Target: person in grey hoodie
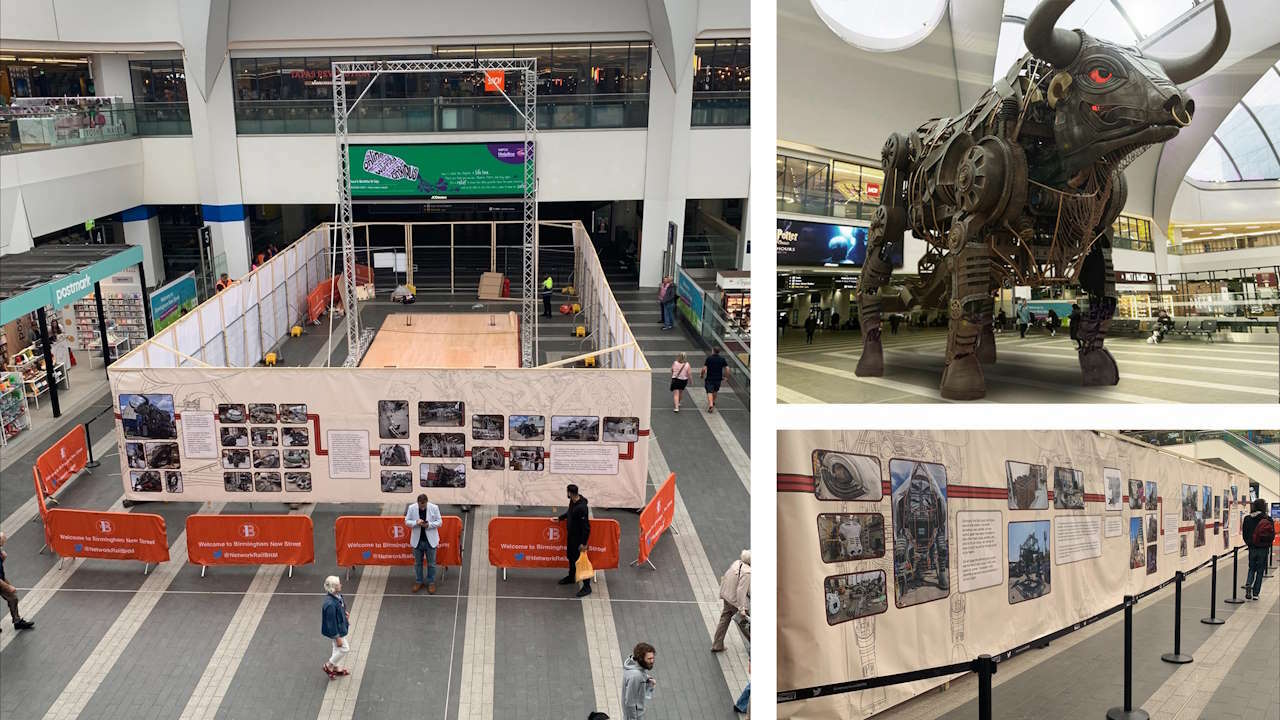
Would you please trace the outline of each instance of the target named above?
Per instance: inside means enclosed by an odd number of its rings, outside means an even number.
[[[643,720],[646,714],[646,708],[653,695],[656,682],[651,673],[655,659],[655,648],[644,641],[636,645],[631,655],[624,659],[623,667],[622,706],[623,720]]]

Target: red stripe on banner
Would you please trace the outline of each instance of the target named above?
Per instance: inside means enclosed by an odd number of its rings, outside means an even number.
[[[887,495],[891,494],[891,485],[889,481],[882,481],[882,495]]]
[[[181,413],[179,413],[175,412],[174,415],[175,420],[180,420],[181,418]]]
[[[122,420],[122,416],[121,414],[117,412],[118,413],[114,413],[114,418],[117,420]]]
[[[1047,491],[1047,499],[1050,501],[1054,500],[1055,492],[1051,489]]]
[[[1006,487],[975,486],[954,484],[949,484],[946,491],[948,498],[966,499],[1008,500],[1008,491]]]
[[[319,456],[328,456],[328,451],[322,446],[322,439],[318,414],[309,413],[305,416],[313,423],[315,442],[315,453]]]
[[[1084,493],[1084,502],[1105,502],[1105,497],[1101,494],[1096,494]]]
[[[641,436],[648,436],[652,433],[650,429],[642,429],[644,430],[639,430],[638,433]]]
[[[781,474],[777,475],[777,490],[780,492],[801,492],[814,493],[816,485],[814,477],[805,475]]]

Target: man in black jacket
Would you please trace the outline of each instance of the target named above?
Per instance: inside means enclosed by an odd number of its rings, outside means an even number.
[[[566,552],[569,568],[569,574],[560,580],[559,584],[566,585],[575,583],[576,563],[580,554],[587,551],[590,529],[590,523],[587,498],[580,495],[576,484],[568,484],[567,489],[569,504],[566,512],[556,517],[556,521],[566,521]],[[576,597],[584,597],[592,593],[590,578],[584,581]]]
[[[1251,507],[1251,513],[1244,518],[1241,525],[1241,535],[1248,547],[1248,570],[1245,585],[1246,593],[1245,600],[1257,600],[1268,558],[1269,546],[1265,544],[1255,545],[1254,540],[1255,530],[1260,522],[1273,522],[1266,516],[1267,504],[1265,500],[1258,498],[1253,503]]]

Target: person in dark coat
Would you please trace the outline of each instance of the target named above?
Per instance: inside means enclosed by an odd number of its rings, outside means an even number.
[[[569,504],[567,511],[553,519],[566,522],[566,553],[569,569],[568,575],[560,580],[558,584],[567,585],[575,583],[576,564],[581,554],[587,550],[590,531],[589,511],[587,498],[579,494],[579,490],[577,484],[568,484],[567,489]],[[576,597],[584,597],[592,593],[590,578],[584,581]]]
[[[328,576],[323,584],[326,594],[322,610],[322,635],[331,640],[332,650],[330,658],[322,668],[331,680],[341,676],[348,676],[351,672],[340,665],[351,648],[347,639],[349,628],[349,615],[342,596],[340,579],[336,576]]]
[[[1059,317],[1054,309],[1050,308],[1047,315],[1046,323],[1051,336],[1056,336],[1056,331],[1060,324]]]
[[[833,310],[830,319],[830,329],[833,331],[840,331],[840,321],[841,317],[839,313]]]
[[[806,344],[812,344],[813,340],[818,324],[816,316],[814,314],[810,314],[804,323],[804,327],[806,335]]]

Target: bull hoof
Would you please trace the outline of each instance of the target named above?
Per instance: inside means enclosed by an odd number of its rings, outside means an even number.
[[[997,359],[995,339],[993,329],[989,326],[985,326],[981,334],[976,349],[976,354],[980,363],[986,365],[995,364]]]
[[[1118,369],[1114,358],[1104,347],[1092,351],[1080,354],[1079,358],[1082,374],[1082,381],[1084,386],[1105,386],[1118,384]]]
[[[973,400],[985,398],[985,382],[981,366],[976,355],[971,354],[952,360],[944,369],[940,389],[942,397],[953,400]]]
[[[865,339],[863,349],[854,374],[861,377],[878,377],[883,375],[884,367],[882,342],[878,339]]]

